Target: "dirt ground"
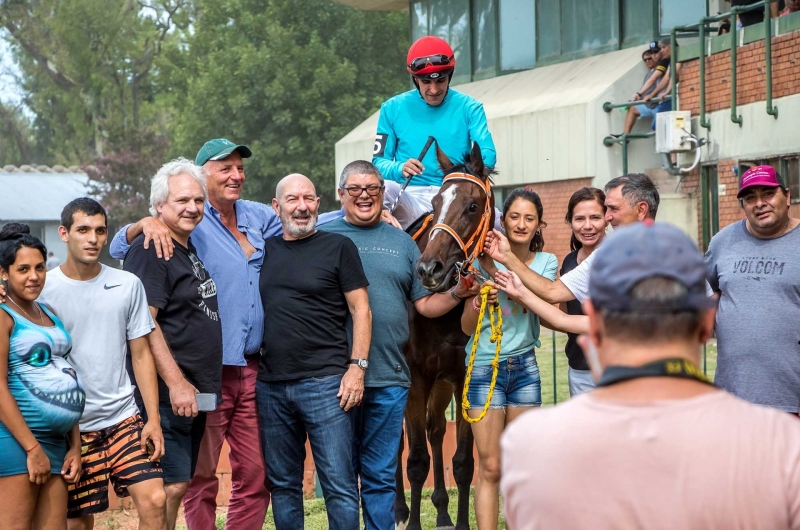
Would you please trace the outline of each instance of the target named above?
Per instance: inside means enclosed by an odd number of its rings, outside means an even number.
[[[129,510],[109,510],[100,515],[95,517],[95,524],[94,528],[98,530],[137,530],[138,526],[138,517],[135,509]],[[183,508],[181,508],[177,520],[177,528],[186,528],[183,513]],[[218,514],[225,514],[225,508],[218,509]]]

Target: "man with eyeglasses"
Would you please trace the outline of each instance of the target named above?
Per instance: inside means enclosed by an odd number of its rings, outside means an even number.
[[[455,164],[463,163],[465,154],[470,152],[473,141],[479,143],[486,167],[493,168],[496,162],[496,151],[487,123],[482,104],[471,97],[450,88],[456,61],[452,48],[441,37],[425,36],[413,43],[407,55],[407,69],[416,88],[388,99],[381,107],[372,161],[386,180],[385,204],[391,206],[400,197],[393,215],[405,228],[423,214],[432,210],[430,201],[441,187],[443,174],[439,167],[434,150],[429,150],[421,160],[417,160],[429,137],[434,137],[438,145]],[[402,185],[410,178],[409,187],[401,194]]]
[[[663,75],[663,71],[656,68],[657,52],[647,49],[642,54],[642,59],[648,70],[644,78],[642,88],[633,96],[632,100],[638,100],[650,94],[655,88],[657,84],[657,79]],[[658,103],[648,102],[644,104],[628,107],[623,130],[624,133],[630,133],[634,125],[638,119],[648,118],[652,120],[655,116],[655,110],[658,106]]]
[[[359,160],[346,165],[341,175],[338,193],[344,208],[344,217],[319,228],[323,231],[335,232],[348,237],[355,243],[369,284],[368,291],[372,317],[372,338],[369,351],[369,365],[364,375],[364,391],[361,404],[353,409],[353,468],[360,481],[360,494],[364,525],[367,530],[389,530],[394,528],[395,473],[405,407],[411,382],[410,371],[403,354],[403,348],[409,337],[407,303],[413,303],[418,312],[429,318],[440,316],[455,308],[462,299],[476,295],[480,287],[476,282],[472,288],[461,282],[449,292],[432,294],[423,287],[415,270],[420,253],[415,243],[409,235],[380,221],[384,194],[384,180],[377,168],[370,162]]]

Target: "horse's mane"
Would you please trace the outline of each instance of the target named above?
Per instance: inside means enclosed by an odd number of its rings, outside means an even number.
[[[466,153],[464,157],[464,162],[453,166],[447,169],[443,169],[444,176],[454,173],[464,173],[476,176],[485,182],[488,178],[490,184],[494,184],[492,177],[499,173],[493,169],[485,168],[484,175],[477,175],[472,163],[471,157],[471,153]],[[411,235],[415,234],[422,226],[425,219],[431,212],[426,212],[409,225],[405,232]]]
[[[473,175],[485,181],[488,180],[492,184],[494,183],[492,177],[499,173],[493,169],[485,168],[485,175],[477,175],[471,160],[471,153],[466,153],[464,157],[464,162],[443,170],[444,175],[446,176],[453,173],[459,172]]]

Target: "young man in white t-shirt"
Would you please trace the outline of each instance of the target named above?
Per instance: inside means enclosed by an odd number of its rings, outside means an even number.
[[[64,264],[48,273],[45,287],[39,299],[51,307],[64,323],[73,340],[73,348],[69,359],[83,383],[86,393],[86,405],[80,421],[83,472],[80,481],[69,486],[68,525],[70,530],[92,529],[94,515],[108,509],[108,484],[109,478],[118,497],[131,496],[140,518],[140,529],[166,529],[165,496],[159,459],[163,453],[163,438],[160,426],[156,369],[147,338],[154,327],[142,282],[132,274],[99,263],[100,252],[107,240],[106,212],[100,204],[90,198],[80,198],[69,203],[63,210],[59,234],[68,247],[68,257]],[[126,366],[128,352],[149,420],[145,425],[139,414]]]

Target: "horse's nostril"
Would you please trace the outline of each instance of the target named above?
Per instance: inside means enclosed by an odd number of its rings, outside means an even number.
[[[419,275],[423,278],[432,278],[444,268],[443,262],[436,260],[429,262],[420,262],[418,265],[418,269]]]

